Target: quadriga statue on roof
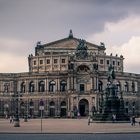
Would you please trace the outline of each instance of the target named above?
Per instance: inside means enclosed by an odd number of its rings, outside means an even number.
[[[81,40],[80,38],[79,43],[76,50],[76,57],[80,59],[84,59],[88,56],[87,47],[85,41],[86,40]]]

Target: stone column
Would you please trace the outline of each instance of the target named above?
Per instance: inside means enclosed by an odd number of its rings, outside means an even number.
[[[70,77],[68,77],[67,80],[67,91],[71,90],[70,87],[71,86],[70,83]]]
[[[36,98],[32,101],[34,101],[34,115],[38,117],[39,115],[39,100],[40,99]]]
[[[26,88],[25,91],[27,95],[29,92],[29,80],[26,80]]]
[[[45,114],[47,118],[49,114],[48,113],[48,109],[49,103],[48,98],[46,98],[45,105]]]
[[[61,79],[57,78],[57,90],[56,90],[59,94],[60,90],[60,80]]]
[[[59,117],[60,115],[60,100],[57,96],[56,103],[57,101],[56,108],[56,116]]]
[[[39,80],[35,79],[35,92],[39,93],[38,92],[38,81]]]
[[[47,92],[47,86],[46,82],[47,84],[47,80],[46,77],[44,81],[45,91],[45,95]]]
[[[95,86],[94,83],[95,85],[94,80],[93,74],[91,78],[92,80],[92,89],[94,92],[94,88]]]
[[[48,76],[46,80],[46,83],[47,95],[49,91],[49,81]]]

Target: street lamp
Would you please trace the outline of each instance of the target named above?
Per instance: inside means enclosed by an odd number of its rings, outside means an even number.
[[[20,127],[19,120],[19,116],[18,112],[19,114],[18,101],[18,92],[16,92],[15,99],[16,97],[15,104],[16,106],[15,113],[14,126],[15,127]]]
[[[134,117],[135,114],[135,102],[133,102],[132,105],[132,111]]]
[[[40,104],[39,109],[41,113],[41,133],[42,131],[42,119],[44,107],[44,103],[42,99],[41,98],[40,102],[39,106]]]
[[[14,88],[15,102],[15,109],[16,107],[15,112],[15,116],[14,123],[14,127],[20,127],[19,120],[19,113],[18,115],[19,112],[19,108],[18,107],[19,103],[18,105],[19,101],[18,103],[19,97],[17,90],[17,81],[15,80],[13,84]]]

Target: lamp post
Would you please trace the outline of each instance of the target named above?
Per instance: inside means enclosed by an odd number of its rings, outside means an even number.
[[[7,102],[4,106],[4,111],[5,109],[4,113],[5,111],[5,116],[7,120],[8,118],[9,106]]]
[[[14,123],[14,127],[20,127],[19,118],[19,108],[18,107],[19,103],[18,99],[19,101],[19,96],[17,90],[17,81],[14,81],[14,88],[15,102],[15,116]]]
[[[17,91],[16,95],[15,99],[16,97],[15,104],[16,105],[15,114],[14,127],[20,127],[19,120],[19,114],[18,101],[18,93]]]
[[[132,113],[134,117],[135,114],[135,102],[133,102],[132,107]]]
[[[97,104],[96,103],[97,108],[96,106],[98,112],[99,110],[99,98],[98,85],[98,64],[96,59],[96,57],[94,61],[96,63],[93,64],[93,68],[95,76],[95,87],[94,91],[96,92]]]
[[[42,119],[44,107],[44,103],[42,99],[41,98],[40,103],[39,109],[41,113],[41,133],[42,131]]]
[[[16,96],[16,110],[15,114],[14,127],[20,127],[19,121],[18,108],[18,96]],[[17,94],[18,94],[18,93],[17,92]]]

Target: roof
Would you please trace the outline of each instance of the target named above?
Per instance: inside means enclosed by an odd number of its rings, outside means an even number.
[[[39,42],[39,44],[37,44],[36,48],[37,50],[44,49],[46,50],[51,49],[56,49],[54,48],[59,49],[59,48],[64,49],[76,49],[79,44],[79,40],[81,39],[73,37],[72,31],[70,29],[70,33],[68,37],[66,38],[65,38],[51,42],[50,43],[42,44]],[[105,46],[103,44],[102,46],[103,42],[101,45],[98,45],[85,41],[87,46],[89,50],[92,49],[101,50],[105,50]]]

